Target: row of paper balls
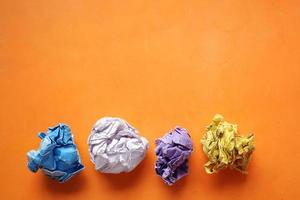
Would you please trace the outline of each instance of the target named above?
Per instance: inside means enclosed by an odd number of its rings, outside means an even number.
[[[148,140],[140,135],[136,129],[121,118],[105,117],[98,120],[93,127],[90,135],[88,139],[89,151],[91,160],[95,165],[95,169],[103,173],[111,173],[115,174],[125,172],[130,172],[144,159],[148,146]],[[62,183],[66,181],[73,176],[84,169],[78,150],[74,142],[70,128],[64,124],[59,124],[56,126],[50,127],[46,133],[39,133],[38,135],[41,139],[40,147],[36,150],[32,150],[27,153],[28,161],[28,167],[32,172],[36,172],[40,169],[49,177],[57,180]],[[157,139],[155,151],[157,158],[155,165],[155,171],[167,184],[171,185],[184,176],[188,174],[188,159],[194,149],[192,143],[189,132],[185,129],[178,126],[166,134],[161,138]]]

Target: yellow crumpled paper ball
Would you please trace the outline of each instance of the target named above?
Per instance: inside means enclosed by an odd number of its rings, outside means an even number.
[[[242,136],[237,135],[237,125],[229,123],[225,121],[222,115],[216,114],[213,119],[213,122],[208,126],[206,131],[201,140],[201,142],[203,145],[203,150],[208,158],[208,162],[204,166],[205,171],[209,174],[212,174],[220,170],[228,167],[232,169],[235,169],[243,173],[247,173],[246,170],[251,155],[255,148],[254,143],[254,135]]]

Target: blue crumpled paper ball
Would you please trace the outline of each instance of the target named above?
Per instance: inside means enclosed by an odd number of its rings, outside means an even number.
[[[32,150],[27,153],[28,161],[28,168],[33,172],[37,172],[39,168],[49,177],[53,179],[57,180],[61,183],[65,182],[73,176],[78,173],[84,169],[84,167],[81,162],[79,154],[76,146],[74,143],[70,128],[66,125],[61,123],[56,126],[49,128],[47,134],[42,132],[37,135],[42,139],[40,144],[40,148],[37,150]]]
[[[156,140],[156,146],[155,151],[157,158],[155,165],[155,170],[158,175],[169,185],[173,185],[175,182],[188,174],[188,160],[193,150],[192,141],[189,134],[187,130],[181,127],[177,126],[177,127],[166,134],[163,137]]]

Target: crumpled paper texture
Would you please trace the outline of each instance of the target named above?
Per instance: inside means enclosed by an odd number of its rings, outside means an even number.
[[[32,172],[36,172],[40,169],[49,177],[53,179],[57,180],[62,183],[66,181],[76,174],[83,170],[85,168],[81,163],[80,157],[76,146],[74,143],[70,128],[66,125],[61,123],[56,126],[49,128],[47,134],[42,132],[37,135],[41,138],[40,148],[37,150],[32,150],[27,153],[28,163],[28,167]]]
[[[175,182],[188,174],[188,160],[193,150],[192,142],[189,134],[187,130],[178,126],[173,130],[172,130],[163,136],[163,137],[156,140],[156,146],[155,153],[156,151],[157,160],[155,166],[155,170],[158,175],[169,185],[175,184]]]
[[[245,174],[251,155],[255,148],[254,143],[254,135],[242,136],[237,135],[238,133],[236,124],[232,124],[225,121],[222,115],[216,114],[213,119],[213,122],[208,126],[206,131],[201,141],[203,145],[203,150],[208,158],[208,162],[204,166],[205,171],[209,174],[211,174],[228,167],[232,169],[235,169]]]
[[[114,174],[124,172],[129,172],[133,170],[144,158],[148,147],[148,143],[147,139],[139,135],[138,131],[124,120],[120,118],[108,117],[100,118],[93,127],[90,135],[88,139],[89,151],[91,160],[95,165],[95,169],[103,173],[112,173]]]

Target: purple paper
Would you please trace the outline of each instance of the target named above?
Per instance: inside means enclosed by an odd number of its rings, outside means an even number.
[[[189,134],[186,129],[177,126],[176,128],[168,133],[163,137],[156,140],[156,147],[155,151],[157,156],[157,160],[155,166],[156,173],[169,185],[171,185],[184,176],[188,175],[188,159],[193,149],[191,138]]]

